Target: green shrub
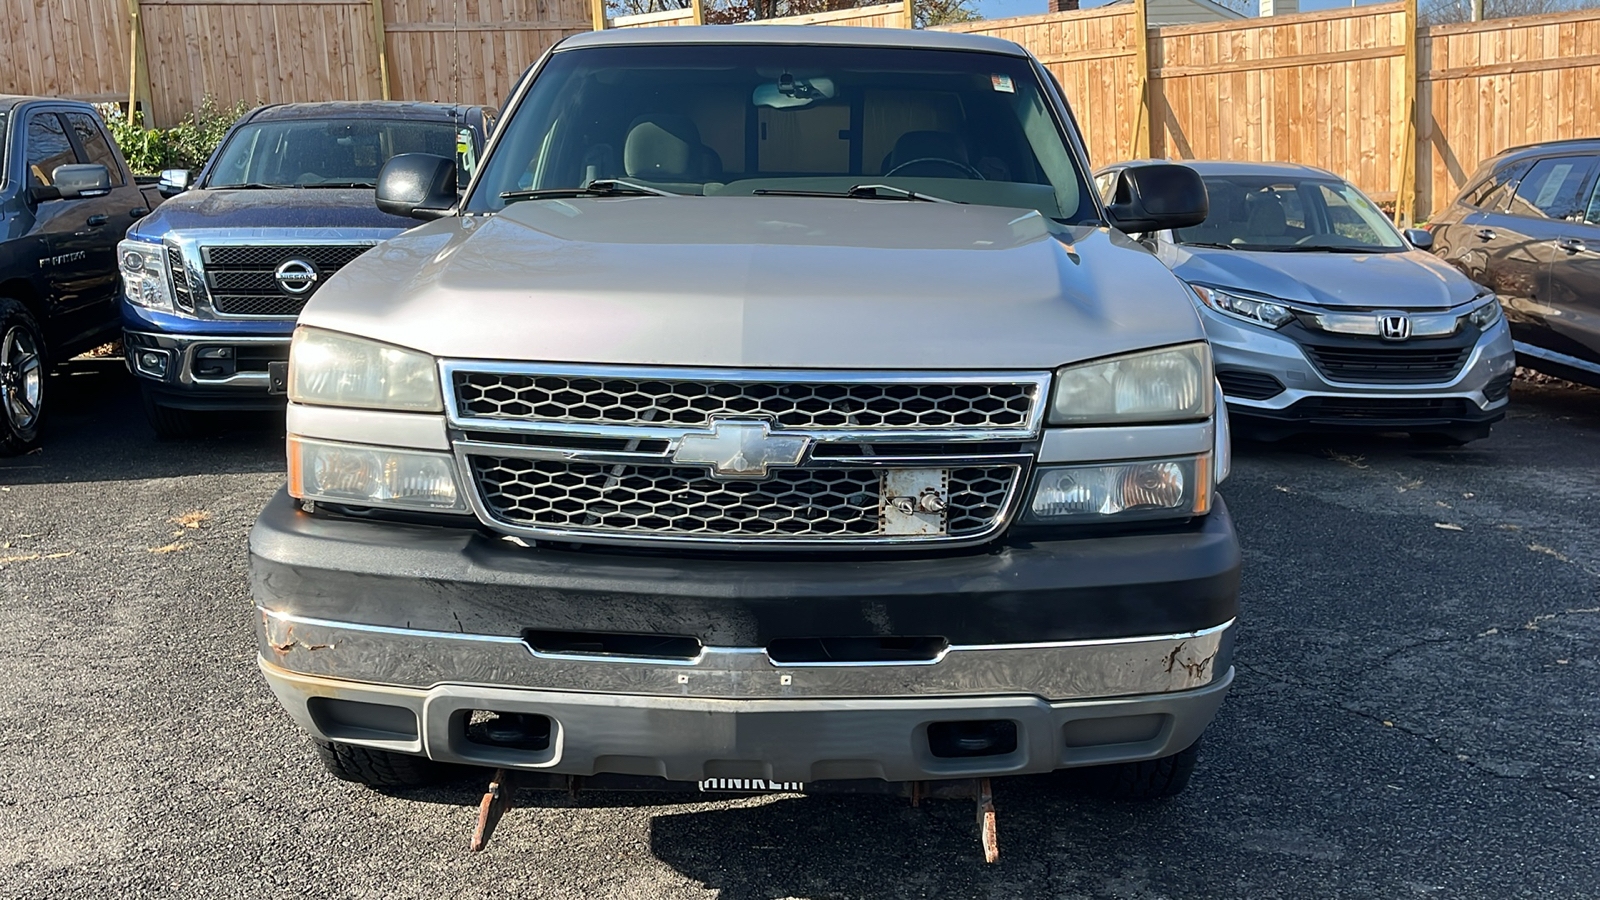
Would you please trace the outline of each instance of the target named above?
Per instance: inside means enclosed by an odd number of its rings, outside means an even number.
[[[251,107],[241,101],[229,110],[221,109],[209,95],[194,112],[172,128],[144,128],[142,112],[136,112],[131,119],[117,104],[102,104],[97,108],[135,175],[154,175],[165,169],[200,169],[234,122]]]

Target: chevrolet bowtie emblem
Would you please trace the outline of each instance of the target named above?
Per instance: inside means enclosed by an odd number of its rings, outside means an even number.
[[[773,434],[766,421],[714,420],[709,433],[693,433],[683,436],[673,457],[673,463],[705,465],[715,477],[731,479],[760,479],[768,476],[770,468],[776,466],[795,466],[800,463],[811,440],[809,437]]]

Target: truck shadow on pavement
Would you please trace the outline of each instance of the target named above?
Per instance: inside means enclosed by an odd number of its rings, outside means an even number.
[[[30,453],[15,457],[0,457],[0,484],[27,484],[118,481],[181,476],[281,472],[284,465],[284,420],[282,412],[213,414],[208,424],[215,427],[211,435],[191,441],[159,441],[144,418],[139,389],[120,357],[73,360],[51,376],[46,385],[46,408],[41,445]]]

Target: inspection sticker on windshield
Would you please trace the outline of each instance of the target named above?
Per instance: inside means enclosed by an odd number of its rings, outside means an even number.
[[[782,793],[803,792],[806,785],[801,782],[779,782],[760,779],[712,778],[699,781],[699,789],[704,792],[738,792],[742,793],[761,792],[778,792]]]
[[[1014,93],[1014,87],[1012,79],[1009,75],[999,74],[995,74],[991,76],[994,91]]]

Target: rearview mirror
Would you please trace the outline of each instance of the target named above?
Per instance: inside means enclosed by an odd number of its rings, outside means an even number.
[[[36,186],[30,189],[30,196],[36,202],[59,199],[74,199],[103,196],[109,193],[111,189],[109,170],[102,164],[69,164],[56,167],[51,174],[51,186]]]
[[[1206,188],[1198,173],[1186,166],[1174,164],[1133,165],[1120,171],[1115,189],[1106,211],[1113,225],[1125,233],[1134,234],[1188,227],[1200,224],[1207,218],[1209,208]]]
[[[192,175],[191,171],[186,169],[167,169],[159,172],[158,191],[164,197],[170,197],[187,190],[191,186]]]
[[[803,107],[819,100],[832,99],[836,94],[836,87],[831,79],[821,77],[810,79],[796,77],[785,72],[776,83],[759,85],[753,92],[752,102],[758,106],[780,109]]]
[[[407,153],[392,157],[381,169],[376,186],[376,205],[380,210],[393,215],[427,220],[451,215],[459,199],[457,187],[457,166],[453,159],[422,153]]]
[[[1413,229],[1405,229],[1404,235],[1414,248],[1421,250],[1430,250],[1434,243],[1432,233],[1424,229]]]

